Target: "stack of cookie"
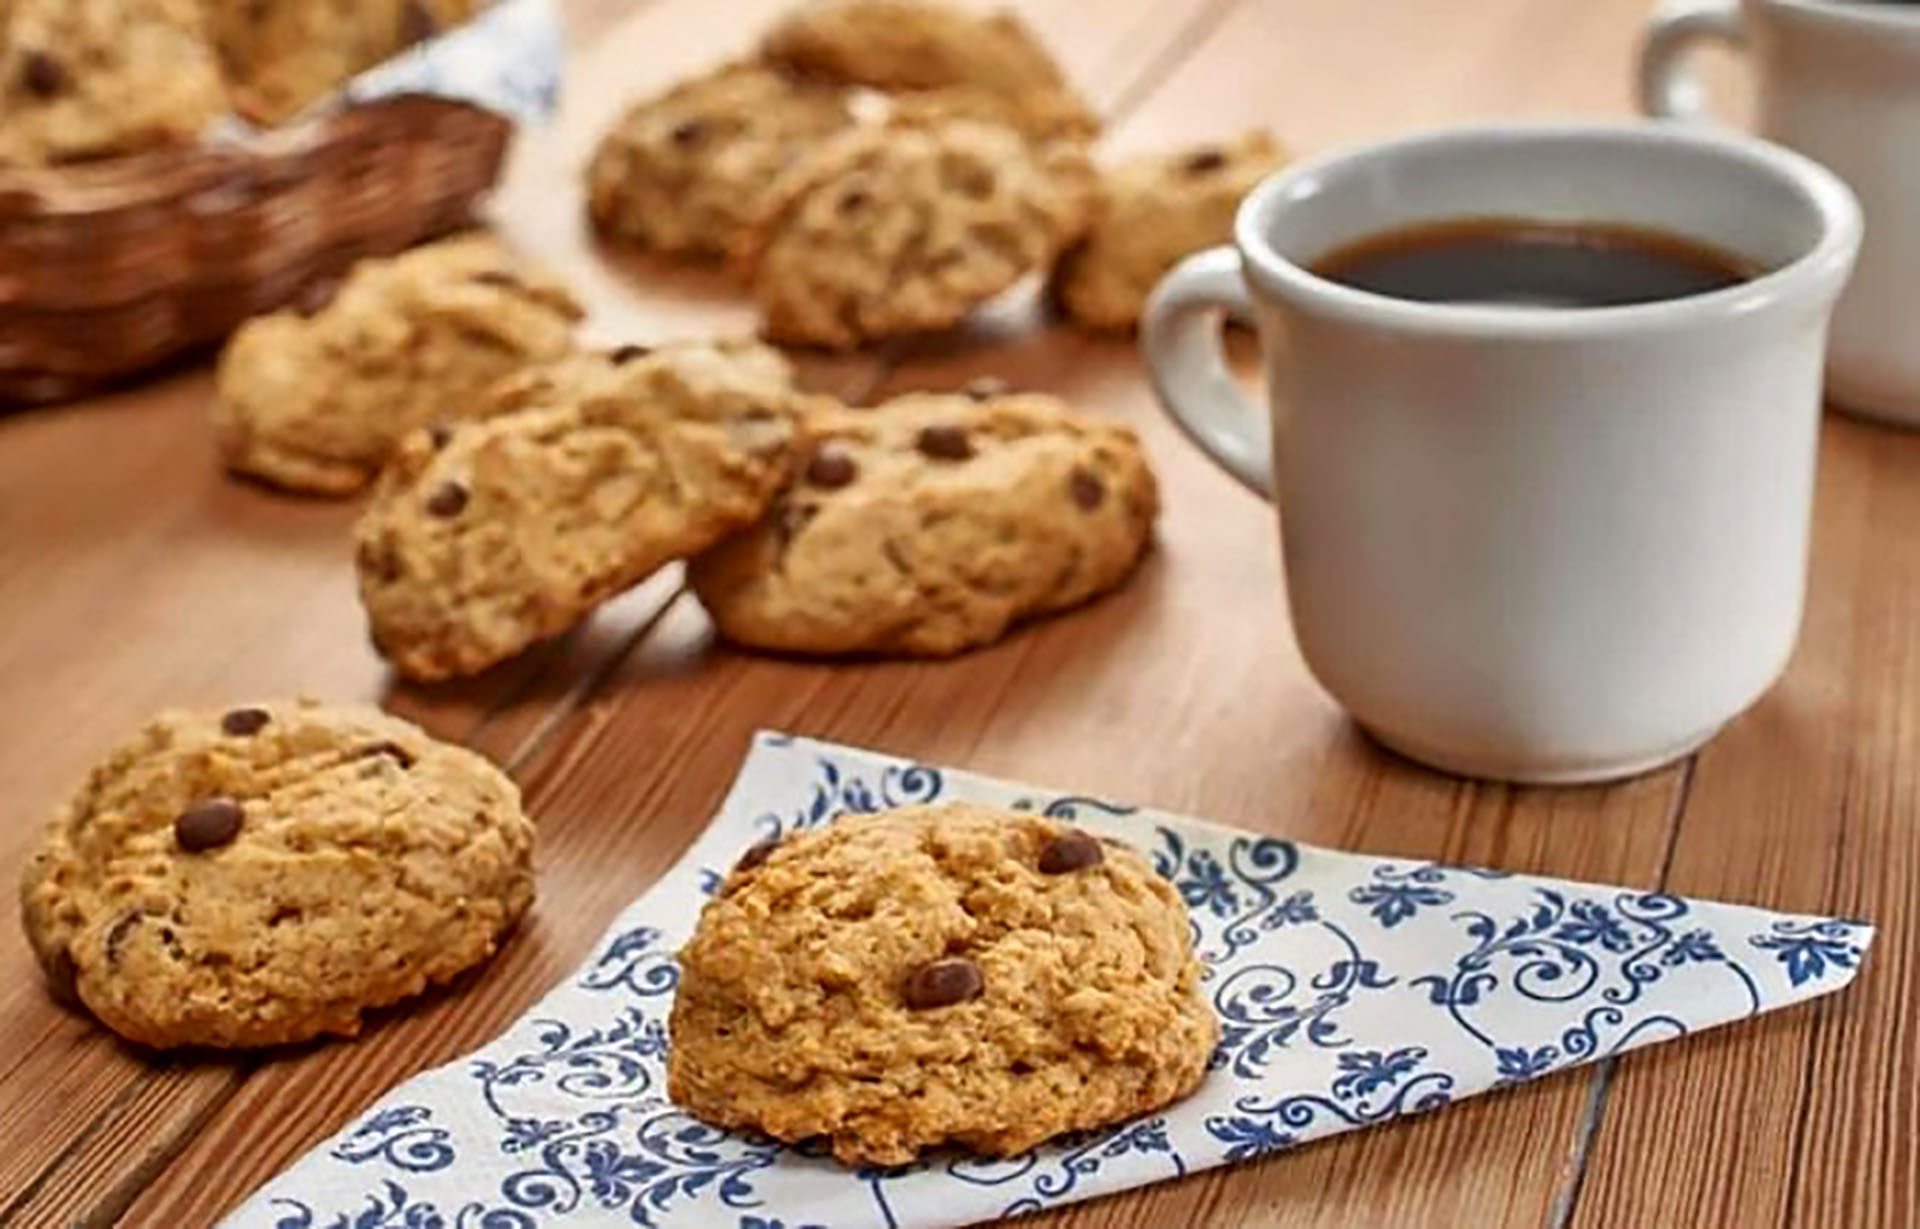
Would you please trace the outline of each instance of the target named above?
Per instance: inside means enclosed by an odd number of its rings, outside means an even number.
[[[0,6],[0,165],[46,165],[110,157],[193,143],[217,119],[231,113],[263,125],[287,121],[358,73],[469,17],[484,6],[483,0],[367,0],[349,5],[299,0],[268,4],[253,0],[12,0]]]
[[[1073,319],[1100,330],[1131,327],[1150,288],[1183,254],[1226,240],[1237,200],[1282,158],[1265,134],[1125,165],[1102,178],[1088,157],[1099,120],[1029,30],[1011,13],[977,17],[941,4],[891,0],[840,0],[799,10],[766,34],[753,60],[731,64],[633,106],[603,139],[588,170],[589,213],[603,234],[667,254],[729,258],[744,269],[763,311],[765,335],[778,342],[846,349],[892,337],[947,329],[1030,273],[1056,270],[1056,299]]]

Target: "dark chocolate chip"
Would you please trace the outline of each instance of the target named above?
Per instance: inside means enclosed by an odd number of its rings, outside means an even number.
[[[919,432],[916,442],[917,449],[929,458],[956,461],[963,461],[973,456],[974,450],[965,430],[959,427],[939,425],[924,428]]]
[[[751,870],[765,863],[780,843],[780,837],[770,836],[759,841],[746,849],[738,859],[733,869],[737,872]]]
[[[1104,849],[1096,838],[1078,829],[1068,828],[1060,831],[1049,841],[1039,856],[1038,867],[1043,874],[1058,875],[1086,869],[1099,864],[1104,860]]]
[[[1089,512],[1096,510],[1103,503],[1106,492],[1104,484],[1098,475],[1087,469],[1076,467],[1071,473],[1069,481],[1069,492],[1075,504]]]
[[[623,365],[645,357],[652,352],[652,348],[644,345],[628,343],[620,346],[612,350],[608,356],[611,362],[617,365]]]
[[[393,741],[384,741],[361,748],[355,758],[370,758],[382,756],[392,759],[403,769],[410,768],[415,762],[415,757],[403,747]]]
[[[852,188],[842,194],[837,203],[837,208],[841,214],[850,215],[859,212],[866,207],[871,199],[871,195],[862,188]]]
[[[428,426],[427,431],[432,445],[436,450],[444,448],[453,438],[454,430],[453,426],[444,422],[434,422]]]
[[[426,511],[433,516],[444,519],[456,517],[465,509],[469,501],[469,492],[459,482],[447,481],[434,490],[425,503]]]
[[[806,469],[806,479],[812,485],[827,489],[838,489],[850,485],[858,477],[858,465],[843,449],[827,445],[814,454]]]
[[[921,966],[908,975],[901,988],[902,997],[908,1007],[918,1010],[951,1006],[978,997],[984,990],[984,980],[980,968],[972,961],[962,958],[947,958]]]
[[[970,381],[961,389],[962,394],[975,401],[984,401],[1005,395],[1009,390],[1008,382],[998,377],[984,376]]]
[[[270,723],[271,717],[267,710],[256,707],[245,707],[231,710],[224,714],[221,720],[221,726],[224,733],[234,737],[246,737],[256,733]]]
[[[1224,167],[1228,160],[1226,152],[1216,149],[1203,149],[1193,153],[1184,160],[1182,167],[1185,172],[1192,175],[1208,174]]]
[[[23,53],[20,80],[26,91],[40,98],[51,98],[63,92],[67,86],[68,74],[59,61],[44,51],[30,50]]]
[[[699,119],[688,119],[675,126],[670,133],[670,140],[678,146],[687,147],[699,142],[706,135],[707,125]]]
[[[118,965],[123,947],[129,934],[147,915],[144,910],[134,909],[124,914],[114,922],[105,935],[103,942],[104,957],[110,965]]]
[[[229,798],[216,797],[204,800],[191,806],[178,816],[174,824],[177,843],[182,850],[192,853],[202,852],[228,845],[238,836],[244,821],[244,811],[239,803]]]
[[[417,0],[410,0],[402,9],[401,24],[401,38],[404,45],[413,45],[433,37],[438,31],[438,26],[431,12]]]

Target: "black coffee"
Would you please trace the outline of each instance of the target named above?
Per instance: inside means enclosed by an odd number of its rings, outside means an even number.
[[[1430,223],[1369,237],[1326,253],[1310,267],[1318,275],[1347,286],[1395,298],[1436,303],[1520,305],[1568,309],[1642,304],[1685,297],[1738,285],[1762,272],[1748,260],[1697,241],[1665,232],[1629,226],[1549,223],[1507,218],[1476,218]]]

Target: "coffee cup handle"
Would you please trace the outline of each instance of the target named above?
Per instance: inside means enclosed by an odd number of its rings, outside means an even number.
[[[1190,256],[1159,284],[1146,305],[1141,332],[1142,345],[1155,391],[1164,409],[1182,431],[1233,477],[1266,500],[1274,495],[1268,414],[1245,395],[1227,367],[1222,340],[1223,319],[1228,316],[1250,324],[1254,313],[1242,275],[1240,255],[1231,247],[1219,247]]]
[[[1685,0],[1665,7],[1651,19],[1645,31],[1638,58],[1638,99],[1642,111],[1652,117],[1695,121],[1711,119],[1705,89],[1686,63],[1686,54],[1697,41],[1715,40],[1737,49],[1744,46],[1746,37],[1737,6],[1732,0]]]

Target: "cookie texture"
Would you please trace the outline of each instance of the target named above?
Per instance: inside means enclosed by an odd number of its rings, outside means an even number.
[[[773,183],[817,144],[853,125],[846,90],[757,65],[736,63],[634,105],[601,140],[587,171],[589,214],[601,232],[660,252],[715,257],[737,252],[764,207]]]
[[[764,314],[764,332],[772,340],[842,349],[889,337],[945,329],[1031,271],[1049,266],[1058,252],[1081,233],[1089,217],[1094,174],[1083,148],[1072,142],[1030,142],[1011,128],[970,118],[917,117],[859,130],[836,141],[787,177],[750,247],[754,289]]]
[[[1032,31],[1011,11],[978,15],[950,5],[899,0],[846,0],[798,7],[771,30],[762,42],[762,56],[771,63],[830,81],[860,85],[891,92],[959,89],[991,94],[1007,103],[1031,131],[1088,138],[1098,132],[1100,122]]]
[[[1079,417],[1052,397],[917,394],[875,408],[821,413],[811,421],[810,457],[761,523],[694,560],[689,572],[693,588],[724,636],[746,646],[795,653],[945,656],[995,641],[1020,621],[1078,606],[1128,577],[1149,543],[1157,506],[1156,481],[1132,432]]]
[[[1237,209],[1246,193],[1285,162],[1285,153],[1269,134],[1255,130],[1227,143],[1206,145],[1126,163],[1103,177],[1096,199],[1093,224],[1082,241],[1067,252],[1059,264],[1053,286],[1054,296],[1072,320],[1095,330],[1126,330],[1136,325],[1152,288],[1186,255],[1230,241]]]
[[[233,336],[220,360],[213,422],[221,454],[228,468],[290,490],[327,495],[351,495],[371,482],[404,433],[435,422],[473,417],[487,411],[489,391],[500,379],[530,364],[549,361],[569,352],[580,308],[560,283],[514,259],[491,238],[469,234],[390,259],[365,261],[356,266],[330,303],[310,317],[289,310],[251,320]]]
[[[189,143],[228,108],[226,91],[195,0],[13,0],[0,20],[0,164],[39,165],[102,158]]]
[[[783,360],[757,346],[682,344],[639,356],[582,357],[519,377],[497,395],[512,412],[438,433],[420,431],[404,441],[356,531],[360,591],[375,646],[403,675],[427,681],[475,673],[584,620],[597,606],[674,560],[696,553],[761,517],[790,474],[812,398],[791,388]]]
[[[372,709],[287,701],[214,712],[165,712],[109,754],[55,816],[20,884],[26,934],[56,993],[81,1004],[122,1037],[149,1047],[263,1047],[358,1033],[365,1011],[406,999],[487,959],[533,899],[532,830],[512,782],[482,758]]]
[[[216,45],[232,81],[236,108],[248,118],[262,124],[277,124],[291,119],[359,73],[397,55],[406,48],[464,22],[485,5],[483,0],[276,0],[203,0]]]
[[[1184,1097],[1202,1082],[1219,1027],[1203,996],[1186,913],[1177,893],[1131,849],[1036,815],[958,803],[843,817],[743,860],[708,906],[680,958],[681,976],[671,1017],[670,1096],[689,1112],[723,1127],[756,1130],[789,1142],[825,1136],[843,1164],[901,1165],[928,1148],[951,1143],[994,1156],[1015,1155],[1061,1133],[1119,1122]]]

